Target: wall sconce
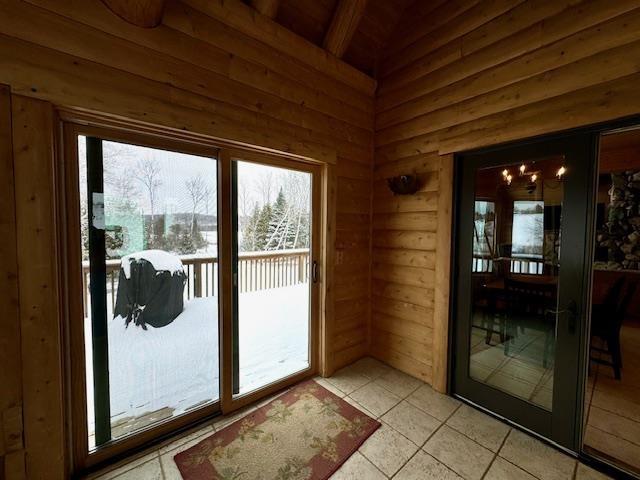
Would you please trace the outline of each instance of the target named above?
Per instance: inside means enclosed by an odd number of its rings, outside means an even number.
[[[520,176],[523,176],[525,174],[526,168],[525,164],[522,164],[519,168]]]
[[[402,175],[386,179],[388,186],[392,192],[396,195],[408,195],[413,194],[417,192],[420,186],[419,181],[417,175]]]

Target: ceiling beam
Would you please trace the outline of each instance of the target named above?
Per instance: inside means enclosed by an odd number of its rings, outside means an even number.
[[[257,11],[266,16],[272,19],[276,17],[279,5],[279,0],[251,0],[251,4]]]
[[[324,39],[323,47],[328,51],[340,59],[344,55],[359,24],[366,8],[367,0],[340,0],[336,9],[330,25]]]
[[[165,0],[101,0],[105,5],[118,16],[124,20],[134,25],[146,28],[150,28],[158,26],[161,22],[163,17]]]
[[[248,36],[253,38],[307,65],[368,95],[372,95],[376,88],[376,81],[371,77],[353,67],[330,54],[325,50],[301,37],[273,20],[261,15],[256,15],[253,8],[239,0],[181,0],[184,4],[229,26]]]

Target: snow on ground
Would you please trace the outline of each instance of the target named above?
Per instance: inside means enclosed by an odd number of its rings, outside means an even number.
[[[131,325],[126,329],[123,317],[112,318],[108,325],[111,404],[112,423],[168,407],[177,415],[197,405],[219,398],[218,297],[206,297],[187,301],[183,312],[169,325],[156,329],[148,325],[147,331]],[[240,382],[242,394],[306,368],[309,363],[309,284],[300,284],[280,288],[240,294]],[[87,384],[89,431],[93,432],[93,377],[91,365],[91,328],[89,319],[85,319],[85,331],[87,358]]]

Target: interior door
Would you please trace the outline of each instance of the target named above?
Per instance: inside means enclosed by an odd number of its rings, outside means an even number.
[[[456,303],[454,309],[455,335],[453,390],[456,394],[570,449],[578,449],[578,419],[582,408],[580,374],[581,340],[585,323],[587,283],[585,267],[592,184],[592,138],[588,135],[575,135],[561,138],[461,155],[458,161],[458,179],[455,281]]]

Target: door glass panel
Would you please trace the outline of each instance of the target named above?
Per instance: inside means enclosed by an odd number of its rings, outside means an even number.
[[[640,473],[640,128],[603,135],[600,140],[598,183],[596,199],[592,295],[590,334],[588,338],[589,350],[589,364],[584,413],[584,447],[587,452],[630,472],[637,477]]]
[[[247,162],[238,161],[235,165],[237,172],[237,256],[235,264],[237,305],[237,318],[234,354],[234,394],[245,394],[310,367],[310,335],[311,199],[312,174],[304,172]]]
[[[217,215],[217,163],[215,159],[80,136],[78,140],[80,185],[83,284],[88,430],[90,449],[216,401],[219,397]]]
[[[563,157],[555,157],[491,168],[477,169],[475,179],[475,209],[473,223],[472,306],[469,370],[471,378],[549,410],[552,406],[557,315],[561,220],[563,193]]]

